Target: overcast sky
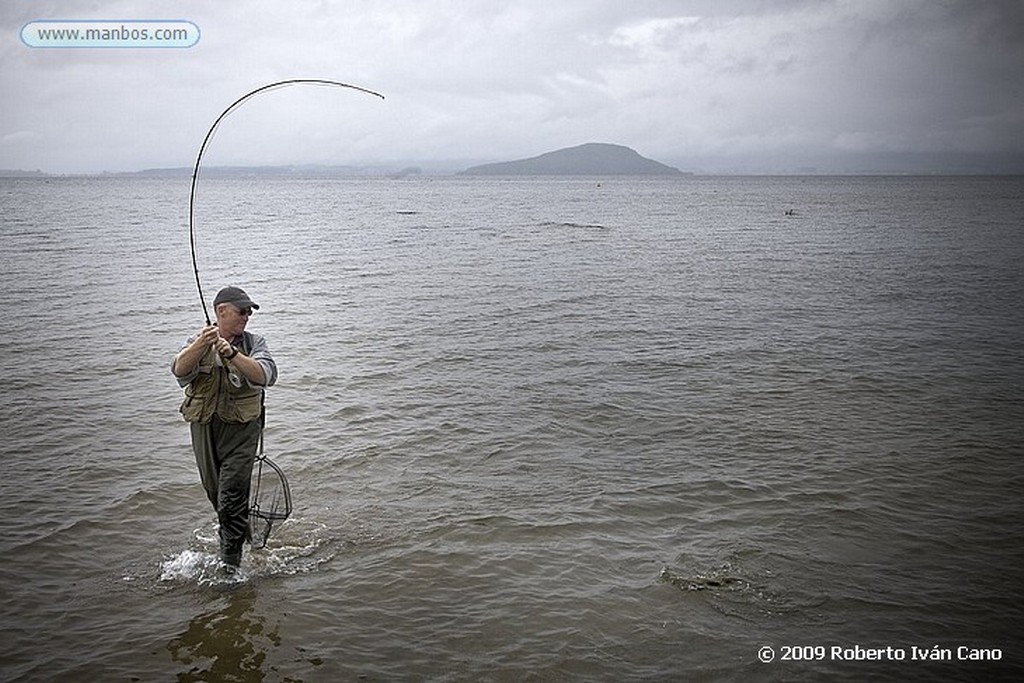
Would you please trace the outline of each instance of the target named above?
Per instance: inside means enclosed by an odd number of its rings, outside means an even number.
[[[205,164],[464,164],[520,158],[591,141],[624,144],[658,161],[695,171],[902,170],[1024,170],[1024,3],[1019,0],[707,0],[470,0],[458,2],[373,0],[113,2],[5,2],[0,5],[0,168],[70,173],[190,166],[210,124],[233,99],[262,84],[286,78],[330,78],[380,91],[386,100],[333,88],[286,87],[254,98],[224,121],[207,153]],[[37,19],[185,19],[202,29],[198,45],[183,49],[48,49],[27,47],[19,35],[24,24]]]

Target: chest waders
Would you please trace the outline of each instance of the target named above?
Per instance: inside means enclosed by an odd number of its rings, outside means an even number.
[[[180,412],[191,424],[193,447],[204,488],[218,516],[222,560],[228,568],[240,565],[243,544],[247,539],[254,549],[265,548],[273,525],[288,519],[292,510],[290,488],[283,472],[264,452],[264,435],[266,420],[265,393],[262,387],[250,387],[231,363],[218,364],[212,348],[201,360],[197,377],[186,389]],[[248,356],[252,347],[252,339],[245,333],[241,343],[242,349]]]

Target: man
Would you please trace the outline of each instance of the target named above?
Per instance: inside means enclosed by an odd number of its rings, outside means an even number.
[[[221,560],[229,571],[236,570],[241,560],[243,543],[248,537],[250,479],[262,429],[263,390],[276,382],[278,369],[263,337],[244,330],[253,310],[259,308],[241,288],[225,287],[219,291],[214,300],[216,324],[205,327],[189,339],[174,358],[171,371],[185,390],[185,397],[179,410],[190,424],[192,445],[202,483],[218,516]]]

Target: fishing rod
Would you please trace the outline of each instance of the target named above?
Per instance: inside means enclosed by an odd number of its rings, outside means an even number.
[[[259,445],[259,450],[251,480],[251,492],[249,504],[250,541],[254,548],[265,548],[272,526],[289,518],[292,510],[290,490],[284,472],[264,452],[263,434],[265,426],[266,414],[265,406],[261,405]],[[257,95],[275,89],[296,85],[312,85],[337,87],[351,89],[385,99],[381,94],[361,87],[327,79],[290,79],[267,84],[250,91],[230,104],[216,119],[208,131],[198,152],[193,170],[189,199],[189,212],[188,216],[190,248],[195,281],[207,326],[211,325],[211,319],[205,301],[198,267],[195,236],[194,205],[198,178],[203,156],[218,126],[230,113]],[[261,393],[261,403],[266,394]]]
[[[270,90],[297,85],[310,85],[340,87],[358,91],[384,99],[383,95],[374,91],[358,86],[326,79],[304,79],[283,80],[264,85],[249,92],[236,100],[219,115],[207,133],[198,152],[192,174],[188,215],[191,256],[196,285],[206,321],[207,326],[211,325],[211,320],[205,301],[198,269],[195,241],[194,218],[194,206],[198,177],[203,155],[214,133],[224,118],[247,101],[257,95]]]

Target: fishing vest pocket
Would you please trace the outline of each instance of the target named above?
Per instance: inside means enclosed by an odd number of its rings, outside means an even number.
[[[206,396],[199,392],[191,392],[186,390],[184,399],[181,404],[179,409],[186,421],[203,423],[207,422],[211,419],[213,412],[211,403]]]
[[[237,423],[249,422],[260,417],[262,411],[261,390],[225,394],[225,400],[217,413],[222,422]]]
[[[191,422],[207,423],[211,420],[216,408],[216,401],[218,378],[215,373],[213,355],[208,351],[201,359],[198,367],[199,372],[195,379],[186,387],[184,399],[181,404],[179,409],[186,421]]]

